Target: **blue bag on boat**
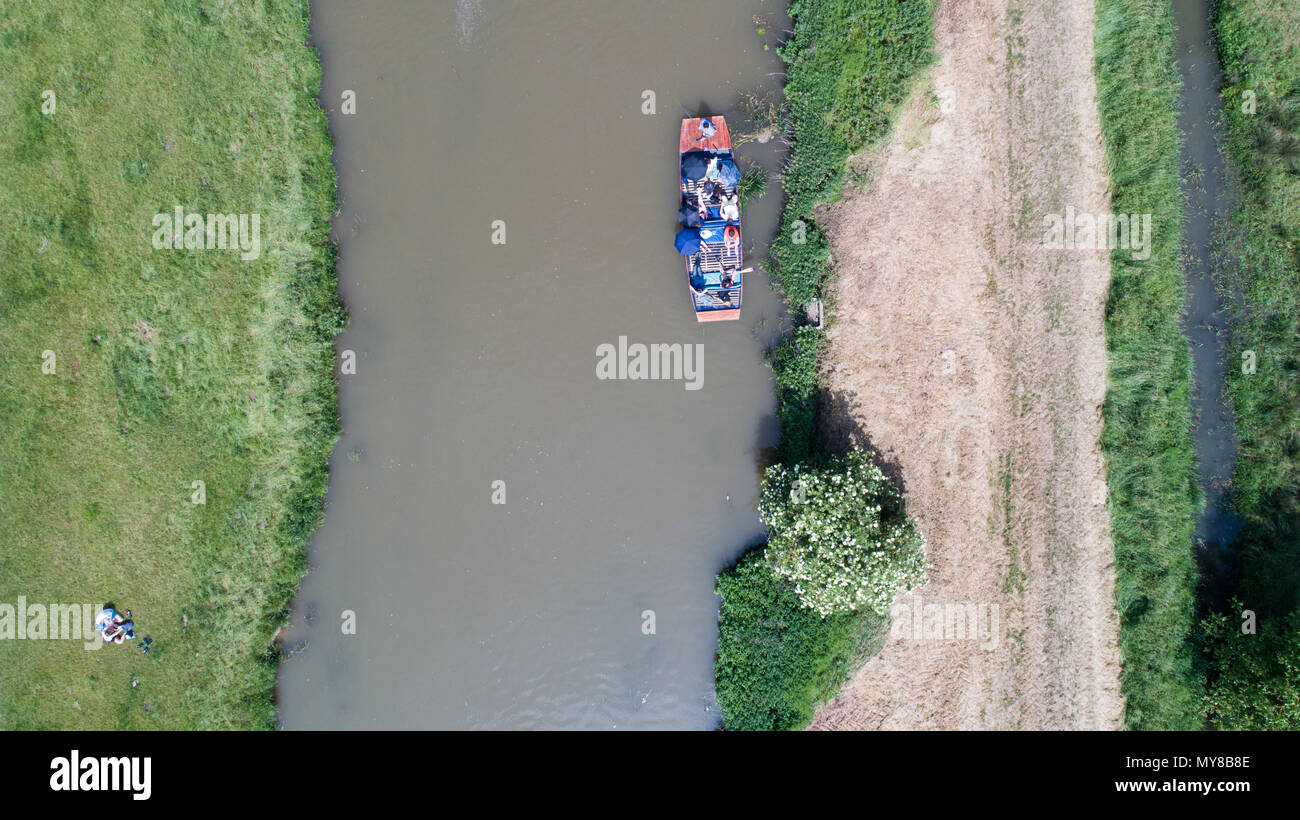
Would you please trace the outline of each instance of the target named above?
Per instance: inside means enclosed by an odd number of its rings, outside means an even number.
[[[719,173],[719,179],[724,186],[729,187],[734,187],[738,185],[741,178],[741,174],[736,164],[733,160],[728,159],[720,161],[718,169]]]

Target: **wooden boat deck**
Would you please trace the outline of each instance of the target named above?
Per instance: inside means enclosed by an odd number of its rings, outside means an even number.
[[[702,294],[692,292],[693,299],[697,308],[721,308],[726,306],[729,300],[731,306],[739,307],[741,300],[741,287],[735,287],[725,291],[719,290],[707,291]],[[728,297],[728,301],[720,298],[724,293]]]
[[[722,151],[732,151],[732,146],[728,129],[725,118],[718,117],[683,119],[679,137],[679,154],[699,150]],[[700,131],[700,124],[705,119],[709,120],[714,124],[715,132],[711,138],[705,138]]]
[[[697,312],[696,317],[698,322],[707,322],[733,320],[739,320],[741,312],[740,308],[734,309],[726,309],[708,310]]]
[[[701,270],[705,272],[720,272],[726,269],[739,270],[742,256],[740,246],[728,249],[723,243],[702,243],[700,251],[697,256],[700,260]]]

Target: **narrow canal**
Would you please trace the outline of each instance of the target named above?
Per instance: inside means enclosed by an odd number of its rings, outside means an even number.
[[[1195,446],[1206,505],[1196,530],[1197,554],[1203,577],[1203,601],[1214,606],[1232,587],[1236,572],[1236,560],[1230,548],[1242,523],[1232,509],[1230,490],[1237,445],[1233,416],[1224,392],[1226,360],[1224,347],[1228,317],[1215,285],[1215,234],[1228,220],[1232,204],[1227,163],[1219,142],[1220,108],[1220,66],[1211,36],[1209,3],[1204,0],[1173,0],[1176,30],[1176,55],[1184,85],[1179,124],[1184,136],[1182,152],[1183,190],[1187,199],[1184,254],[1188,296],[1185,329],[1191,345],[1194,385]]]
[[[771,374],[762,357],[783,319],[765,275],[746,276],[743,321],[699,326],[690,310],[682,261],[674,252],[678,126],[683,113],[728,113],[739,91],[779,88],[781,66],[774,47],[787,22],[780,0],[639,3],[547,2],[389,2],[313,1],[313,37],[323,61],[323,100],[335,138],[342,208],[335,221],[342,295],[353,319],[337,346],[356,355],[356,372],[339,377],[343,437],[335,452],[325,523],[309,547],[310,571],[297,598],[278,692],[285,728],[710,728],[718,718],[711,691],[717,608],[713,574],[763,535],[755,510],[760,454],[778,438]],[[596,378],[597,348],[627,342],[702,345],[698,390],[683,380],[603,381]],[[766,197],[745,207],[747,265],[765,255],[780,203],[776,184]],[[749,152],[775,170],[779,159],[770,143]],[[356,94],[355,114],[342,108],[346,91]],[[654,92],[655,113],[645,115],[646,91]]]

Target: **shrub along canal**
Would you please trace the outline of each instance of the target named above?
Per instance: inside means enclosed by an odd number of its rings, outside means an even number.
[[[309,548],[311,569],[298,596],[279,682],[280,721],[286,728],[708,728],[716,723],[712,668],[717,632],[714,574],[764,534],[755,509],[761,455],[778,441],[772,382],[762,356],[782,324],[782,308],[762,273],[747,277],[741,322],[699,326],[691,313],[681,260],[673,250],[678,134],[682,112],[731,114],[739,91],[776,89],[782,67],[774,47],[787,22],[782,2],[598,4],[573,0],[551,3],[361,4],[323,0],[313,4],[313,35],[323,63],[322,97],[335,136],[341,210],[335,221],[341,292],[352,319],[337,348],[356,353],[356,372],[339,375],[343,440],[335,450],[326,521]],[[598,380],[597,348],[627,342],[702,345],[701,388],[680,380]],[[781,202],[774,191],[744,207],[746,265],[764,258]],[[775,145],[750,144],[738,152],[777,168]],[[655,113],[645,115],[646,91],[654,92]],[[342,104],[355,91],[355,114]]]

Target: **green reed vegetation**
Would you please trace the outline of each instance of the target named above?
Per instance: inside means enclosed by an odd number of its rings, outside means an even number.
[[[1231,307],[1232,319],[1228,348],[1228,390],[1237,418],[1240,447],[1234,478],[1234,503],[1245,524],[1236,545],[1242,559],[1237,599],[1227,610],[1206,619],[1208,671],[1207,716],[1212,725],[1232,729],[1300,729],[1300,187],[1300,31],[1295,11],[1286,0],[1222,0],[1216,7],[1214,30],[1225,79],[1222,93],[1227,149],[1240,181],[1239,202],[1226,227],[1220,277]],[[1243,610],[1251,610],[1257,620],[1255,634],[1242,634]]]
[[[1198,726],[1200,684],[1194,640],[1196,572],[1191,547],[1195,518],[1201,507],[1192,439],[1190,350],[1180,325],[1185,303],[1185,280],[1180,256],[1184,199],[1180,190],[1177,109],[1181,83],[1173,58],[1172,12],[1165,0],[1098,0],[1095,44],[1098,93],[1115,213],[1152,214],[1153,234],[1150,258],[1139,261],[1123,250],[1113,252],[1105,323],[1109,363],[1102,443],[1106,461],[1112,534],[1115,549],[1126,726],[1137,729],[1189,729]]]
[[[156,640],[149,655],[125,645],[86,652],[80,640],[0,640],[0,728],[269,728],[274,723],[272,640],[305,567],[304,545],[318,518],[327,482],[327,457],[337,437],[332,340],[346,320],[337,297],[328,221],[335,207],[335,179],[326,120],[316,101],[321,71],[308,39],[307,2],[263,3],[51,0],[0,5],[0,405],[0,603],[110,602],[133,609],[139,635]],[[189,213],[260,213],[261,255],[248,262],[231,250],[155,250],[152,218],[179,205]],[[205,482],[206,504],[194,504],[195,481]],[[42,373],[47,349],[54,353],[54,373]]]
[[[803,326],[795,329],[792,334],[775,349],[770,359],[776,381],[778,406],[777,413],[781,428],[781,458],[785,464],[796,464],[810,458],[813,454],[818,381],[817,367],[819,353],[826,343],[825,333],[812,326]]]
[[[824,618],[802,605],[792,585],[776,578],[769,568],[762,544],[744,554],[735,565],[718,575],[717,591],[722,601],[719,623],[719,652],[715,666],[718,701],[727,730],[791,730],[806,727],[816,705],[833,697],[850,674],[883,645],[889,620],[868,612],[850,615],[839,614]]]
[[[772,244],[773,278],[793,308],[799,308],[821,295],[829,267],[829,246],[812,213],[818,204],[839,198],[849,156],[882,140],[890,130],[894,113],[909,91],[910,79],[933,58],[933,5],[931,0],[794,0],[788,11],[794,23],[792,36],[778,49],[787,66],[785,90],[790,158],[782,177],[786,198],[779,234]]]
[[[767,189],[767,172],[760,166],[756,164],[748,166],[744,171],[737,187],[737,193],[739,201],[739,205],[743,208],[747,203],[762,197]]]
[[[851,155],[878,143],[888,134],[895,112],[906,97],[912,77],[933,59],[933,3],[929,0],[794,0],[788,8],[794,31],[778,51],[787,65],[783,117],[791,154],[781,178],[786,200],[779,232],[772,245],[773,280],[795,312],[822,295],[830,270],[830,248],[814,217],[815,206],[839,197]],[[870,611],[821,617],[802,606],[792,586],[773,575],[761,544],[719,575],[716,592],[721,596],[719,650],[715,666],[717,694],[725,729],[800,729],[808,723],[817,704],[833,696],[852,671],[881,647],[889,620]],[[804,325],[777,348],[772,357],[782,431],[781,458],[786,465],[820,460],[814,442],[817,400],[817,359],[825,340],[824,332]]]

